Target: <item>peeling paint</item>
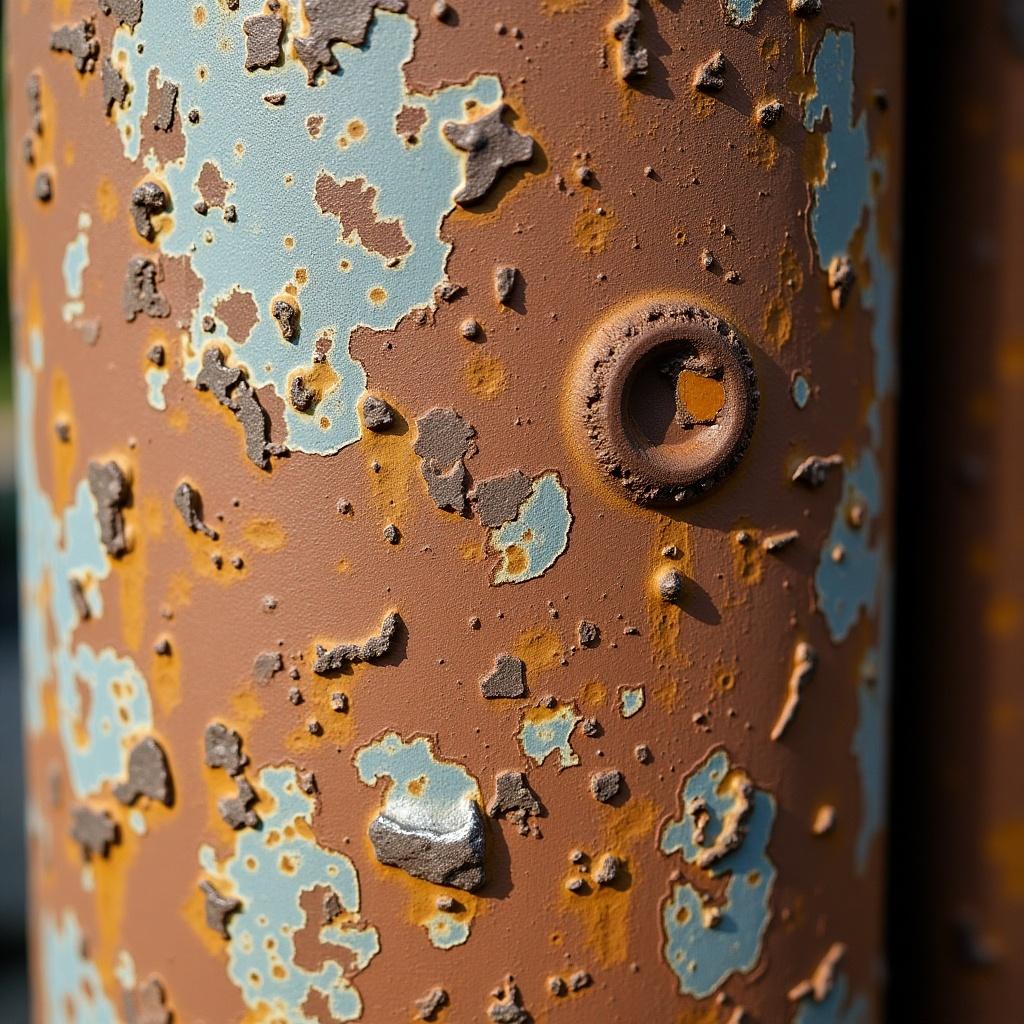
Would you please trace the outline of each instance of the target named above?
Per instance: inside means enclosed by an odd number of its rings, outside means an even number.
[[[438,131],[422,133],[418,146],[409,150],[392,129],[398,112],[408,104],[424,108],[432,125],[463,119],[467,101],[490,108],[501,100],[500,84],[493,76],[475,76],[468,86],[448,86],[429,96],[409,92],[401,68],[412,56],[415,24],[409,16],[378,10],[362,48],[339,43],[335,50],[342,74],[325,76],[318,88],[308,88],[304,66],[293,58],[245,77],[238,74],[236,47],[245,17],[262,12],[256,0],[244,0],[237,11],[196,24],[190,5],[154,6],[133,34],[119,28],[114,44],[125,61],[124,77],[134,85],[129,106],[117,115],[128,158],[137,156],[151,68],[159,68],[162,79],[180,84],[179,109],[201,111],[198,125],[183,121],[185,158],[162,168],[178,218],[159,243],[166,255],[188,255],[202,283],[192,336],[201,337],[201,321],[219,297],[240,286],[252,293],[263,311],[302,267],[307,282],[301,291],[303,338],[333,337],[327,357],[338,383],[317,399],[316,416],[302,415],[287,402],[291,374],[304,364],[306,347],[283,346],[277,328],[263,316],[242,349],[218,329],[213,339],[228,346],[229,363],[244,366],[254,389],[270,385],[285,402],[286,444],[292,450],[329,454],[360,439],[357,401],[366,388],[365,370],[349,353],[348,337],[358,325],[388,331],[413,309],[431,304],[435,288],[444,283],[449,246],[439,238],[440,221],[451,211],[462,174],[462,158]],[[399,224],[412,248],[394,268],[354,238],[339,238],[337,218],[323,216],[313,200],[317,179],[325,170],[338,181],[361,179],[376,189],[375,206],[381,219]],[[210,220],[192,209],[198,170],[210,160],[229,171],[238,221]],[[366,127],[358,145],[335,145],[337,127],[356,118]],[[277,166],[287,152],[289,181],[267,196],[266,167]],[[186,378],[194,381],[202,365],[199,351],[187,351],[183,369]],[[306,129],[306,117],[327,115],[322,137],[313,140]],[[262,97],[275,88],[288,96],[284,106],[268,106]],[[384,285],[388,300],[376,304],[369,296]],[[144,155],[148,167],[158,166],[153,152]],[[343,279],[337,266],[342,258],[349,266]],[[410,174],[416,176],[416,190],[407,188]]]
[[[759,961],[762,940],[771,916],[769,903],[777,870],[766,853],[775,814],[775,799],[765,791],[755,790],[741,841],[707,868],[712,877],[728,876],[723,901],[716,901],[709,916],[702,895],[688,882],[674,882],[662,911],[665,959],[678,978],[680,991],[702,999],[714,993],[733,973],[749,973]],[[725,751],[719,749],[685,780],[680,795],[682,817],[668,821],[662,830],[659,845],[664,855],[679,853],[690,865],[698,862],[703,851],[720,838],[737,806],[736,774]],[[696,810],[707,815],[707,822],[698,824]]]
[[[567,492],[561,482],[557,473],[549,472],[535,478],[531,492],[521,506],[516,518],[489,533],[488,547],[500,556],[501,561],[494,571],[492,581],[495,585],[524,582],[542,576],[567,548],[572,520]]]
[[[223,882],[223,892],[235,895],[242,906],[227,920],[227,971],[250,1010],[257,1014],[289,1020],[308,1020],[301,1009],[313,991],[325,995],[331,1015],[340,1022],[360,1019],[363,1001],[350,976],[364,970],[381,948],[377,931],[360,918],[360,889],[357,873],[349,857],[319,844],[312,831],[315,800],[302,792],[294,767],[264,767],[257,779],[264,816],[262,830],[247,829],[237,834],[234,849],[222,864],[218,864],[212,847],[202,846],[199,858],[203,870]],[[308,923],[300,902],[301,894],[318,886],[328,887],[337,897],[345,914],[341,923],[319,924],[319,939],[352,957],[348,973],[337,959],[327,958],[313,970],[298,964],[294,936]]]
[[[553,702],[529,709],[524,712],[518,735],[520,745],[525,755],[539,765],[543,764],[551,754],[557,754],[560,769],[578,765],[581,761],[570,743],[576,726],[582,719],[573,705]]]

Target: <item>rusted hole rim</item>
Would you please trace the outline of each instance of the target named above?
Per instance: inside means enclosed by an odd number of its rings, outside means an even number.
[[[699,498],[734,468],[747,447],[756,417],[759,399],[753,365],[748,349],[732,325],[703,309],[686,303],[650,303],[618,316],[599,327],[590,342],[584,366],[587,379],[579,381],[586,434],[603,469],[620,483],[631,499],[642,505],[676,505]],[[697,425],[686,429],[687,444],[662,445],[647,438],[631,413],[632,390],[640,370],[653,360],[687,352],[691,353],[709,377],[719,380],[724,390],[723,404],[712,425]]]

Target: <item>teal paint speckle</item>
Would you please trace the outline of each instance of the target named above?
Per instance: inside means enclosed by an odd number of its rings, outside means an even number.
[[[394,732],[388,732],[378,740],[357,751],[354,762],[360,782],[374,787],[381,778],[391,779],[381,813],[405,829],[440,834],[458,833],[475,819],[471,805],[481,803],[478,783],[460,764],[436,759],[430,740],[420,735],[407,742]]]
[[[265,796],[260,802],[263,824],[260,830],[245,829],[237,834],[235,851],[219,866],[211,847],[205,846],[200,849],[200,865],[211,875],[216,876],[218,889],[241,900],[242,908],[228,920],[228,975],[240,990],[247,1008],[292,1024],[315,1024],[300,1008],[311,990],[324,994],[333,1017],[339,1021],[358,1020],[362,1013],[362,1001],[349,976],[366,968],[381,947],[376,929],[358,920],[360,905],[359,877],[348,857],[319,845],[310,835],[315,801],[300,790],[294,767],[264,767],[256,783]],[[319,886],[330,887],[337,895],[344,912],[342,923],[320,926],[320,942],[351,953],[351,970],[346,973],[341,961],[329,958],[312,971],[296,963],[294,935],[306,925],[306,915],[300,906],[300,894]]]
[[[527,710],[523,717],[518,736],[519,743],[525,755],[541,766],[551,754],[557,754],[560,768],[566,768],[580,764],[579,757],[573,749],[571,743],[573,731],[581,719],[572,704],[556,704],[553,708],[539,707]]]
[[[866,112],[854,117],[854,38],[852,32],[829,30],[822,40],[812,68],[818,92],[807,104],[803,125],[813,131],[829,111],[831,126],[827,133],[826,180],[816,188],[810,224],[822,269],[826,270],[834,257],[849,255],[856,232],[864,224],[864,258],[870,267],[870,282],[856,285],[863,308],[873,314],[872,337],[876,402],[891,391],[895,375],[894,337],[895,317],[895,279],[892,266],[881,250],[876,195],[876,181],[885,182],[886,166],[883,159],[871,155]],[[876,404],[870,417],[876,437],[878,429]]]
[[[803,374],[797,374],[792,381],[791,390],[791,394],[795,405],[800,409],[804,409],[808,404],[810,397],[810,385],[806,378]]]
[[[71,322],[84,311],[84,305],[81,301],[83,290],[83,281],[84,273],[90,262],[89,251],[89,230],[91,226],[91,216],[86,212],[81,212],[78,219],[78,234],[66,247],[62,265],[62,275],[64,280],[66,297],[69,301],[63,306],[62,315],[65,322]]]
[[[623,718],[627,719],[633,717],[645,706],[645,688],[641,686],[630,688],[622,688],[619,692],[620,711]]]
[[[97,652],[87,644],[75,644],[73,636],[80,619],[70,590],[70,578],[78,578],[93,619],[102,618],[103,604],[99,583],[110,574],[109,558],[100,541],[96,506],[86,481],[80,481],[74,493],[74,503],[56,517],[51,501],[39,482],[35,443],[36,385],[34,372],[23,364],[17,370],[17,406],[20,436],[17,468],[19,488],[19,581],[24,592],[22,630],[25,717],[30,731],[37,734],[43,727],[42,690],[49,681],[56,680],[59,727],[74,793],[80,798],[124,777],[130,743],[148,732],[153,722],[148,685],[131,658],[121,657],[109,647]],[[33,363],[42,368],[43,346],[41,337],[33,342]],[[89,691],[87,716],[83,721],[80,685]],[[82,745],[75,725],[84,728],[86,743]]]
[[[557,473],[547,472],[535,479],[531,493],[524,503],[515,519],[490,532],[488,546],[502,557],[493,577],[493,584],[520,583],[542,576],[566,549],[572,521],[567,493],[560,481]]]
[[[470,935],[470,920],[464,917],[460,918],[448,912],[438,910],[424,922],[431,944],[438,949],[447,950],[463,944],[467,941]]]
[[[462,183],[464,158],[440,134],[444,122],[465,120],[467,100],[487,109],[502,100],[501,84],[494,76],[477,76],[467,86],[447,86],[428,96],[408,92],[402,66],[412,57],[416,26],[411,17],[378,11],[363,47],[335,46],[341,73],[324,75],[318,88],[307,86],[305,69],[294,58],[287,38],[283,65],[246,75],[242,21],[264,9],[260,0],[243,0],[237,13],[221,9],[197,27],[190,3],[155,4],[132,35],[122,27],[114,37],[134,89],[129,108],[118,116],[129,157],[137,155],[142,114],[148,102],[147,74],[151,67],[179,86],[178,113],[186,141],[186,157],[161,169],[177,213],[171,232],[158,238],[165,254],[188,255],[203,284],[191,336],[203,339],[199,321],[236,285],[254,294],[261,317],[244,346],[238,346],[219,331],[211,337],[229,350],[228,362],[245,366],[255,387],[271,385],[284,400],[288,448],[329,455],[361,437],[356,404],[367,384],[364,369],[349,353],[349,336],[358,325],[388,331],[415,308],[432,305],[434,289],[443,282],[450,245],[439,239],[442,220],[454,207],[453,195]],[[360,177],[377,190],[376,208],[381,219],[397,219],[413,248],[394,267],[359,243],[357,236],[341,240],[338,219],[321,213],[314,200],[314,184],[323,171],[341,182]],[[309,414],[297,412],[287,400],[291,373],[312,367],[313,345],[321,335],[333,339],[327,359],[338,379]],[[237,222],[226,222],[217,208],[204,217],[193,211],[198,174],[206,161],[214,162],[233,187],[228,201],[237,208]],[[296,341],[285,342],[269,312],[271,304],[302,267],[308,283],[297,283],[301,331]],[[407,146],[395,131],[395,116],[405,104],[425,108],[429,120],[416,147]],[[202,360],[198,347],[186,351],[184,376],[194,381]],[[356,118],[366,131],[341,148],[337,140]],[[305,123],[311,114],[325,118],[319,138],[311,138]],[[270,106],[262,98],[271,91],[287,93],[284,105]],[[200,112],[200,123],[192,125],[185,115],[192,108]],[[370,291],[384,289],[386,301],[371,302]],[[143,154],[148,166],[155,170],[154,154]],[[295,239],[293,248],[285,249],[285,236]]]
[[[858,621],[862,610],[873,612],[877,606],[881,574],[886,561],[884,548],[873,542],[874,522],[881,504],[881,479],[879,467],[871,449],[866,448],[861,452],[857,462],[844,470],[842,497],[835,511],[831,530],[823,545],[815,575],[815,584],[818,606],[826,620],[832,640],[839,642],[846,638]],[[863,508],[864,520],[858,528],[850,524],[848,511],[855,502]],[[838,547],[842,552],[842,558],[838,560],[832,556]]]
[[[160,367],[149,367],[145,373],[145,377],[147,388],[147,400],[150,406],[159,411],[164,411],[166,407],[166,400],[164,389],[169,379],[169,371]]]
[[[729,875],[718,922],[711,928],[704,922],[702,897],[690,883],[674,883],[662,911],[665,959],[678,978],[680,992],[704,999],[713,993],[734,973],[748,973],[759,961],[763,937],[771,916],[769,902],[777,870],[766,853],[775,814],[775,801],[769,794],[755,789],[751,796],[752,806],[741,843],[706,868],[713,877]],[[660,839],[660,848],[665,855],[678,853],[692,865],[721,833],[726,815],[734,809],[736,796],[723,785],[732,770],[727,753],[719,749],[685,780],[681,796],[681,817],[665,824]],[[703,843],[697,843],[693,806],[699,800],[708,814]]]
[[[837,975],[831,990],[824,1000],[816,1002],[809,996],[802,999],[793,1020],[793,1024],[864,1024],[868,1019],[868,1002],[862,994],[849,999],[849,986],[846,976],[841,973]]]
[[[725,0],[725,8],[727,21],[734,25],[747,24],[751,22],[761,4],[762,0]]]
[[[42,968],[44,982],[40,989],[45,995],[45,1020],[51,1024],[71,1020],[76,1024],[117,1024],[120,1017],[104,991],[104,986],[96,965],[84,956],[86,940],[76,916],[72,910],[66,908],[58,917],[44,913],[41,924]]]

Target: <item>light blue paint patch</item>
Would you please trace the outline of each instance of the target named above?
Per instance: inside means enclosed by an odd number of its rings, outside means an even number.
[[[443,283],[450,246],[439,238],[442,220],[454,207],[453,195],[462,182],[464,156],[446,141],[440,129],[447,121],[465,121],[467,101],[489,109],[503,98],[498,78],[478,75],[467,86],[448,86],[429,96],[408,92],[402,67],[412,57],[416,26],[412,17],[377,11],[363,47],[335,46],[341,73],[324,75],[322,84],[312,89],[286,38],[283,66],[244,73],[244,18],[263,12],[262,0],[243,0],[237,12],[222,11],[197,27],[189,3],[153,5],[133,34],[119,28],[114,40],[128,66],[125,76],[134,86],[130,107],[119,116],[129,157],[137,153],[140,122],[148,101],[148,69],[179,85],[178,115],[194,108],[201,113],[198,125],[180,118],[186,141],[186,157],[161,169],[178,213],[171,232],[160,240],[165,254],[187,254],[203,283],[191,335],[201,339],[201,317],[212,313],[214,300],[237,286],[253,293],[261,316],[243,349],[226,337],[221,326],[213,337],[229,351],[228,363],[245,364],[254,386],[272,385],[284,402],[288,448],[329,455],[361,437],[356,404],[366,385],[365,371],[349,352],[349,335],[358,326],[388,331],[415,308],[432,305],[434,289]],[[314,200],[315,180],[325,170],[339,182],[361,178],[378,191],[376,207],[380,219],[398,219],[413,249],[393,267],[361,245],[341,242],[338,218],[321,214]],[[324,334],[334,339],[327,358],[340,380],[309,414],[298,413],[287,400],[290,373],[312,366],[314,340]],[[229,224],[215,208],[205,217],[193,212],[198,174],[206,161],[213,161],[233,187],[228,200],[237,208],[237,222]],[[269,313],[272,301],[293,280],[302,266],[309,282],[299,290],[300,336],[286,343]],[[395,131],[395,116],[405,104],[426,108],[430,126],[415,147],[407,147]],[[365,125],[365,136],[340,148],[337,140],[354,118]],[[184,364],[185,379],[194,380],[201,366],[201,351],[188,348]],[[319,139],[311,138],[305,124],[311,114],[326,118]],[[269,106],[262,97],[271,92],[287,93],[284,105]],[[375,305],[368,293],[383,287],[387,300]],[[284,237],[294,238],[294,249],[285,249]],[[351,264],[345,274],[338,267],[342,258]]]
[[[843,494],[835,512],[831,529],[822,548],[815,578],[818,605],[826,620],[831,638],[838,643],[844,640],[857,622],[862,610],[873,612],[877,605],[881,575],[886,560],[884,548],[872,546],[873,521],[881,506],[881,475],[872,449],[864,448],[854,465],[844,470]],[[855,502],[864,508],[864,522],[856,529],[849,521],[848,511]],[[838,561],[832,555],[838,546],[844,553]]]
[[[91,216],[84,211],[79,214],[77,236],[66,246],[62,266],[66,297],[69,301],[64,305],[62,313],[65,322],[70,322],[84,311],[84,304],[80,301],[83,293],[83,278],[85,269],[89,266],[89,230],[91,226]]]
[[[850,999],[848,995],[849,987],[846,976],[840,973],[836,978],[831,990],[825,999],[816,1003],[809,995],[803,998],[793,1019],[793,1024],[864,1024],[868,1019],[868,1001],[862,994]]]
[[[801,374],[797,374],[793,380],[791,388],[791,394],[795,405],[800,409],[804,409],[808,404],[810,397],[810,386],[805,376]]]
[[[762,0],[725,0],[726,17],[728,22],[734,25],[747,24],[751,22],[761,4]]]
[[[228,919],[228,973],[250,1010],[294,1024],[315,1024],[300,1008],[312,990],[324,995],[335,1020],[354,1021],[362,1015],[362,999],[337,959],[328,958],[313,971],[296,964],[294,936],[308,923],[300,902],[301,894],[319,886],[329,886],[337,895],[348,920],[319,928],[320,943],[352,953],[352,971],[363,971],[380,949],[377,930],[356,920],[361,905],[357,871],[348,857],[318,845],[311,835],[314,800],[301,791],[294,767],[266,767],[258,774],[258,787],[266,797],[259,806],[272,808],[264,812],[262,829],[238,832],[234,853],[218,866],[210,846],[200,849],[200,866],[220,879],[223,889],[241,901],[241,909]]]
[[[126,776],[127,758],[132,741],[150,733],[152,726],[152,709],[147,683],[130,657],[120,657],[109,647],[97,652],[87,645],[79,645],[72,650],[59,648],[56,655],[58,711],[60,730],[73,789],[79,797],[95,792],[106,782],[115,782]],[[76,723],[84,728],[86,741],[83,746],[76,738]],[[80,687],[85,687],[89,693],[84,717]]]
[[[814,130],[829,111],[832,123],[828,132],[824,182],[815,189],[815,200],[811,215],[811,229],[817,248],[821,267],[826,270],[834,257],[848,255],[857,229],[864,223],[864,257],[870,268],[870,282],[857,289],[864,309],[874,314],[872,327],[875,397],[868,419],[877,442],[879,429],[877,402],[893,388],[895,373],[894,335],[895,323],[895,275],[881,248],[875,192],[877,179],[884,184],[886,173],[885,160],[871,155],[866,112],[854,118],[854,36],[851,32],[831,29],[824,36],[814,60],[813,73],[818,92],[807,104],[804,120],[805,129]]]
[[[80,481],[74,493],[74,503],[56,517],[51,500],[40,486],[35,445],[36,381],[29,367],[17,367],[19,523],[19,575],[23,592],[22,641],[24,661],[24,713],[30,731],[37,735],[43,727],[42,691],[51,678],[56,680],[59,727],[75,795],[80,798],[124,777],[129,739],[151,730],[152,716],[148,685],[131,658],[120,658],[108,647],[98,653],[86,644],[74,645],[73,634],[80,621],[70,587],[72,576],[80,582],[93,619],[102,618],[103,604],[98,582],[109,576],[109,560],[100,540],[96,505],[86,481]],[[83,719],[80,686],[89,690],[88,715]],[[84,730],[85,743],[81,743],[76,724]]]
[[[502,557],[493,577],[493,584],[519,583],[539,577],[549,569],[566,549],[572,521],[567,493],[556,472],[547,472],[535,479],[531,493],[522,506],[517,518],[490,532],[489,546]],[[520,557],[516,557],[514,563],[509,554],[513,548],[522,556],[523,567],[515,570],[512,564],[519,565]]]
[[[42,962],[43,980],[42,991],[46,1009],[45,1019],[49,1022],[73,1021],[77,1024],[116,1024],[121,1019],[104,990],[103,982],[94,963],[84,957],[85,939],[76,916],[70,909],[64,909],[59,918],[46,912],[42,920]]]
[[[439,910],[424,922],[431,944],[436,948],[446,950],[464,944],[470,936],[470,921],[466,919],[461,919],[449,913]]]
[[[627,719],[633,717],[645,706],[645,688],[641,686],[633,688],[622,688],[619,693],[620,711],[623,718]]]
[[[129,823],[131,828],[134,833],[140,836],[145,836],[148,832],[148,826],[144,816],[140,810],[133,809],[129,815]]]
[[[552,754],[558,753],[560,769],[579,765],[579,757],[571,746],[572,733],[581,718],[572,704],[557,704],[552,708],[539,707],[525,711],[517,738],[524,753],[540,766]]]
[[[169,371],[160,367],[149,367],[144,374],[147,386],[147,400],[151,407],[159,411],[164,411],[166,407],[166,400],[164,389],[169,379]]]
[[[766,853],[775,814],[775,800],[763,791],[753,790],[746,830],[739,845],[712,862],[707,869],[714,877],[729,875],[719,919],[712,928],[704,921],[702,896],[689,883],[675,883],[661,913],[665,935],[664,956],[678,979],[680,992],[702,999],[712,994],[734,973],[748,973],[759,961],[763,936],[770,919],[769,902],[777,870]],[[659,844],[664,854],[678,853],[692,865],[714,844],[726,826],[727,816],[737,809],[735,789],[726,785],[731,771],[728,755],[719,749],[685,780],[681,798],[682,816],[665,824]],[[699,807],[707,816],[701,843],[698,838],[695,812]]]
[[[436,759],[429,739],[419,735],[406,743],[397,733],[390,732],[356,752],[354,762],[360,782],[374,787],[381,778],[391,779],[381,813],[407,830],[439,834],[459,833],[476,820],[474,804],[480,805],[480,794],[477,782],[460,764]]]
[[[888,739],[888,713],[892,686],[891,663],[893,639],[893,627],[891,611],[891,582],[886,577],[882,583],[879,609],[880,631],[878,643],[866,653],[861,669],[858,691],[858,721],[851,748],[857,759],[862,791],[862,812],[855,845],[855,860],[858,873],[863,875],[866,870],[871,847],[883,828],[887,814],[889,744]]]

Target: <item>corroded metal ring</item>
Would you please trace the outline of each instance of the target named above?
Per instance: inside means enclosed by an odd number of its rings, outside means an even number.
[[[602,469],[620,484],[630,498],[640,505],[679,505],[701,497],[735,468],[746,450],[756,420],[759,398],[753,361],[743,340],[729,323],[699,307],[682,301],[649,302],[618,314],[598,326],[589,340],[577,379],[575,399],[583,429]]]

